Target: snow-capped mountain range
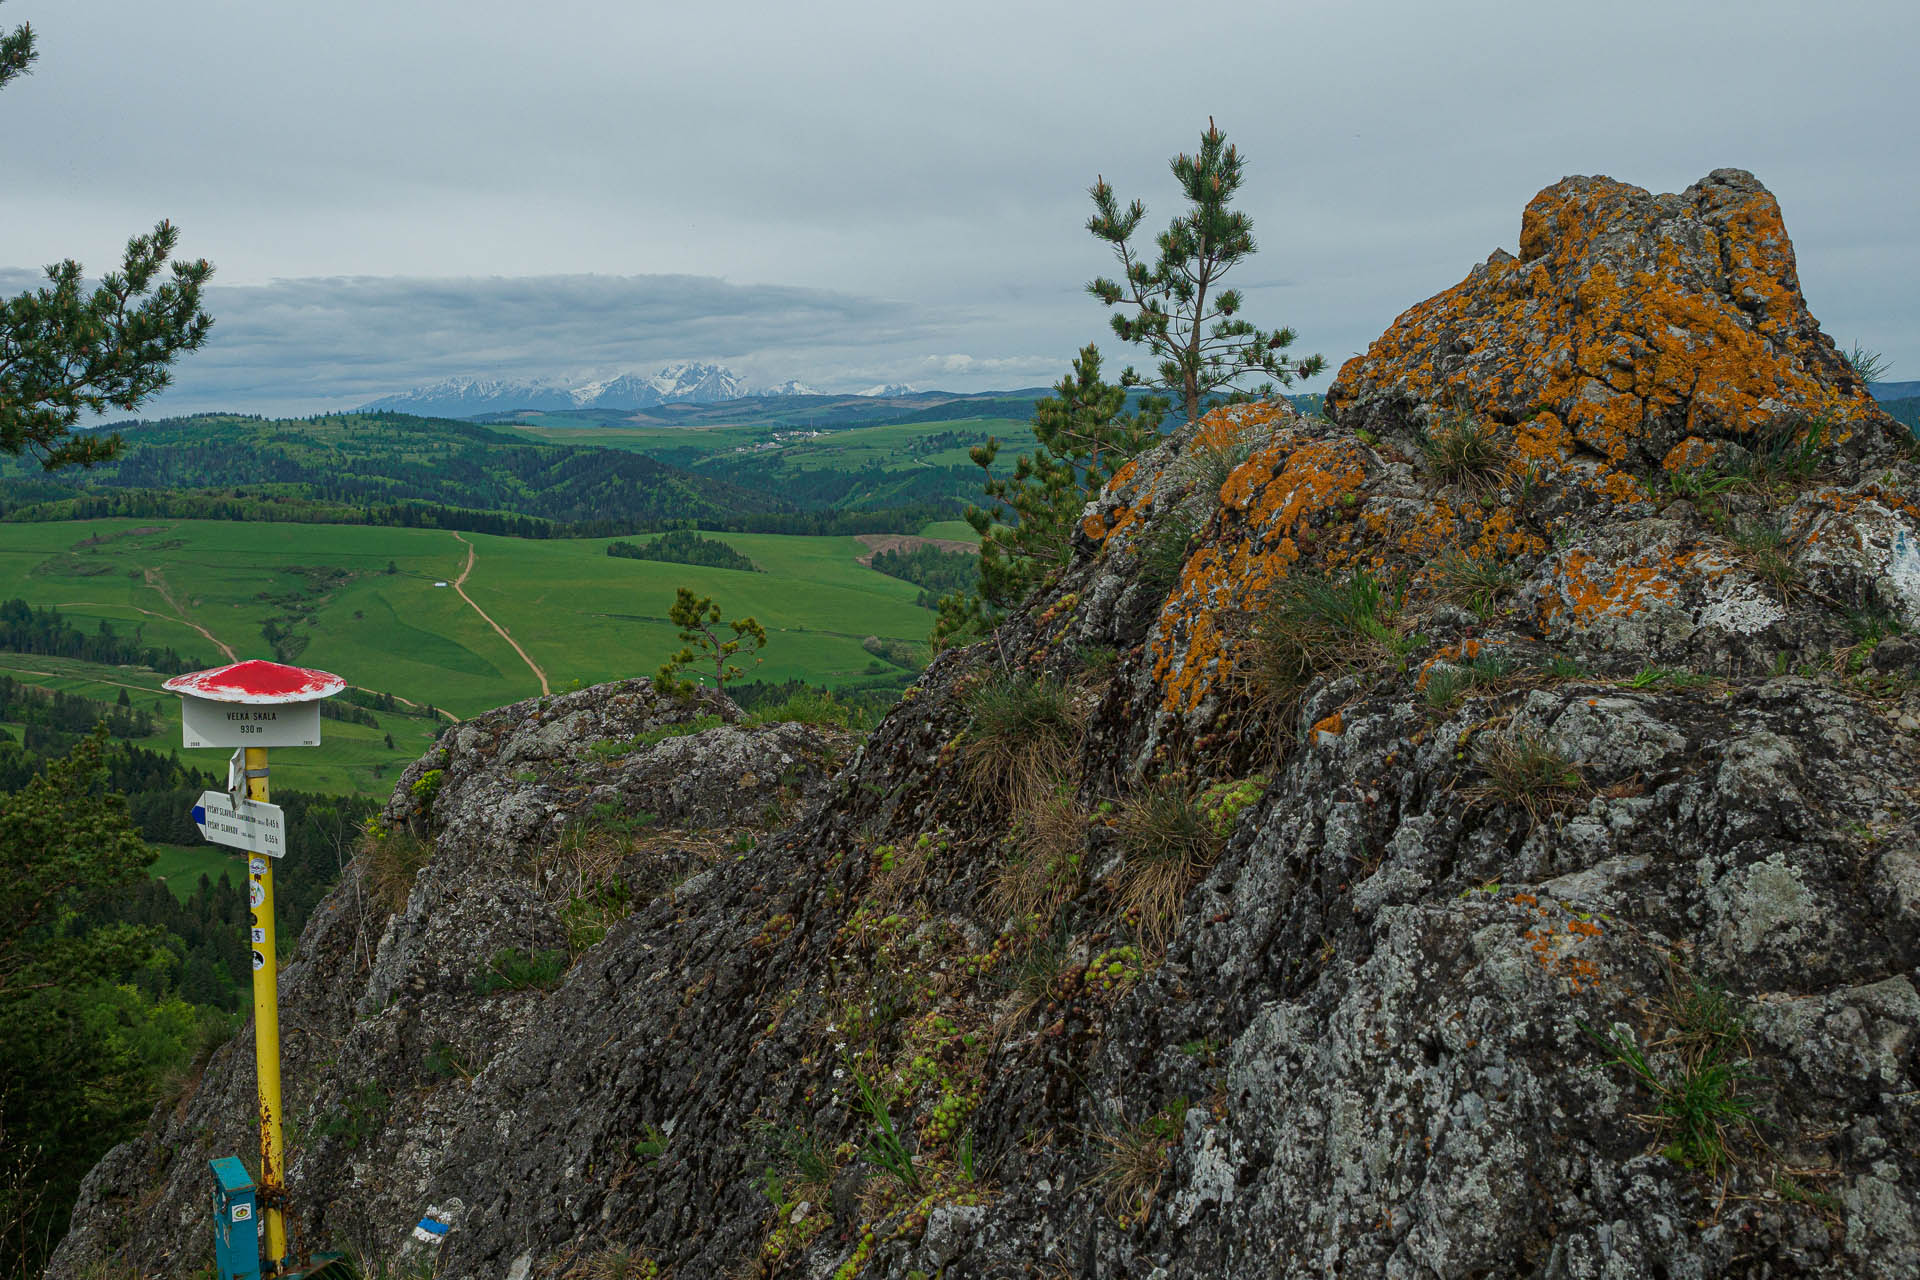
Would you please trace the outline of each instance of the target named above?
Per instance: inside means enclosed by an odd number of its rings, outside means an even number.
[[[615,409],[636,410],[673,403],[711,403],[753,396],[785,397],[827,394],[795,379],[757,390],[724,366],[695,362],[676,362],[649,376],[632,373],[578,385],[545,380],[522,381],[459,376],[376,399],[359,407],[365,410],[391,410],[434,416],[463,417],[517,410]],[[905,384],[887,384],[857,393],[864,396],[909,394]]]

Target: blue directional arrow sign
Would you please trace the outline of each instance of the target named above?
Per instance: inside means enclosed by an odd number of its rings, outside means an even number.
[[[191,812],[192,819],[208,841],[276,858],[284,854],[283,810],[278,806],[267,803],[236,799],[224,792],[210,790],[203,793]]]

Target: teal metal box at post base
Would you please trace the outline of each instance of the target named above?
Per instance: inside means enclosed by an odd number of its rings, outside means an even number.
[[[215,1178],[214,1205],[215,1255],[218,1280],[260,1280],[258,1220],[254,1183],[241,1160],[230,1156],[212,1159],[210,1163]]]

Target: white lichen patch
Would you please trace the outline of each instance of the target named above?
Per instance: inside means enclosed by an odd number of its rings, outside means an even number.
[[[1187,1113],[1186,1144],[1191,1160],[1190,1171],[1171,1204],[1171,1211],[1179,1227],[1187,1227],[1205,1207],[1225,1205],[1233,1200],[1238,1168],[1232,1158],[1231,1137],[1218,1126],[1207,1122],[1205,1111],[1195,1108]]]
[[[1752,580],[1742,576],[1729,574],[1718,578],[1709,578],[1704,593],[1706,602],[1696,618],[1701,626],[1714,627],[1738,635],[1755,635],[1788,616],[1784,605],[1766,594]]]

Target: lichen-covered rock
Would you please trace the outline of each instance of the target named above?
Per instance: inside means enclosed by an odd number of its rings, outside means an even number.
[[[1570,177],[1537,195],[1523,215],[1518,257],[1498,250],[1457,286],[1405,312],[1365,353],[1347,362],[1327,395],[1329,412],[1344,422],[1392,431],[1410,408],[1428,406],[1525,426],[1515,436],[1529,454],[1553,463],[1579,448],[1613,465],[1697,465],[1723,446],[1748,444],[1784,414],[1823,421],[1843,440],[1861,423],[1885,424],[1885,416],[1811,316],[1800,291],[1794,254],[1777,201],[1750,173],[1720,168],[1679,195],[1658,195],[1603,177]]]
[[[680,708],[630,684],[515,707],[452,730],[396,787],[387,826],[435,842],[401,902],[375,906],[377,847],[318,911],[287,977],[289,1064],[302,1135],[290,1187],[303,1237],[393,1255],[426,1202],[463,1202],[436,1274],[478,1280],[580,1280],[646,1261],[677,1277],[1552,1277],[1910,1276],[1920,1269],[1920,646],[1898,632],[1920,620],[1920,471],[1903,439],[1870,414],[1800,304],[1771,200],[1744,175],[1719,174],[1681,198],[1575,181],[1535,202],[1520,263],[1479,271],[1343,371],[1334,425],[1261,403],[1220,409],[1131,461],[1081,517],[1073,560],[987,643],[942,655],[830,782],[843,737],[793,726],[745,729],[724,703]],[[153,1274],[179,1272],[204,1249],[204,1155],[245,1149],[246,1061],[229,1047],[189,1098],[95,1170],[52,1273],[64,1279],[110,1253]],[[492,982],[502,947],[576,956],[551,992]],[[1483,455],[1451,470],[1419,445],[1456,408],[1485,432]],[[1583,384],[1591,355],[1648,407],[1629,422]],[[1043,714],[996,738],[977,710],[1024,687]],[[731,838],[773,799],[795,817],[776,834]],[[597,915],[614,880],[639,889],[628,915]],[[1028,750],[1039,733],[1068,734],[1070,765]]]

